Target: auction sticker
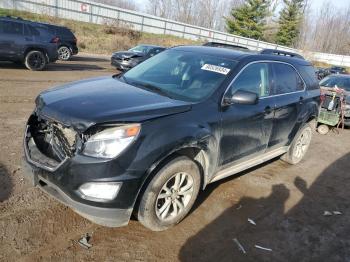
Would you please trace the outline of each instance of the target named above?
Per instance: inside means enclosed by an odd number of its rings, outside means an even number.
[[[203,70],[211,71],[214,72],[226,75],[230,72],[230,69],[223,67],[209,64],[205,64],[200,68]]]

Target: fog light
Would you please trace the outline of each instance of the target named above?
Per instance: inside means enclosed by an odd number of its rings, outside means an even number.
[[[117,195],[120,189],[121,185],[121,183],[117,182],[89,182],[80,186],[78,190],[83,198],[88,199],[99,201],[104,200],[113,200]]]

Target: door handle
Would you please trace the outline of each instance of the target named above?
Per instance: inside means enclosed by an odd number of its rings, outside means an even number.
[[[302,104],[304,100],[304,97],[301,96],[299,99],[299,104]]]
[[[33,41],[33,39],[29,37],[25,37],[25,40],[28,41]]]

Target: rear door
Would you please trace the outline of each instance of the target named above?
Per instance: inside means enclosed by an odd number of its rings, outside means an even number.
[[[227,92],[232,95],[238,90],[254,92],[259,96],[259,100],[257,104],[253,105],[235,104],[223,108],[222,117],[222,135],[220,143],[220,161],[221,167],[234,162],[239,162],[245,158],[249,158],[262,153],[266,150],[272,129],[274,98],[270,97],[271,79],[271,75],[270,64],[265,62],[257,62],[248,65],[238,74]]]
[[[299,129],[301,122],[300,115],[302,111],[303,104],[305,103],[305,89],[306,85],[299,74],[293,66],[287,63],[281,62],[273,62],[272,64],[273,77],[272,94],[275,98],[275,113],[271,135],[269,144],[269,148],[272,149],[288,145],[293,138],[295,134]]]

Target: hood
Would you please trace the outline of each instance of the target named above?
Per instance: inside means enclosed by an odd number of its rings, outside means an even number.
[[[124,58],[140,57],[144,57],[145,55],[145,54],[141,52],[125,51],[119,51],[121,52],[116,52],[112,54],[112,57],[116,57],[126,59]]]
[[[72,127],[77,131],[83,132],[90,127],[96,124],[103,123],[128,122],[140,122],[155,118],[187,111],[191,109],[191,104],[187,102],[176,100],[136,87],[124,83],[110,76],[84,80],[68,84],[45,91],[38,96],[36,100],[36,112],[39,116],[56,121],[68,127]]]

